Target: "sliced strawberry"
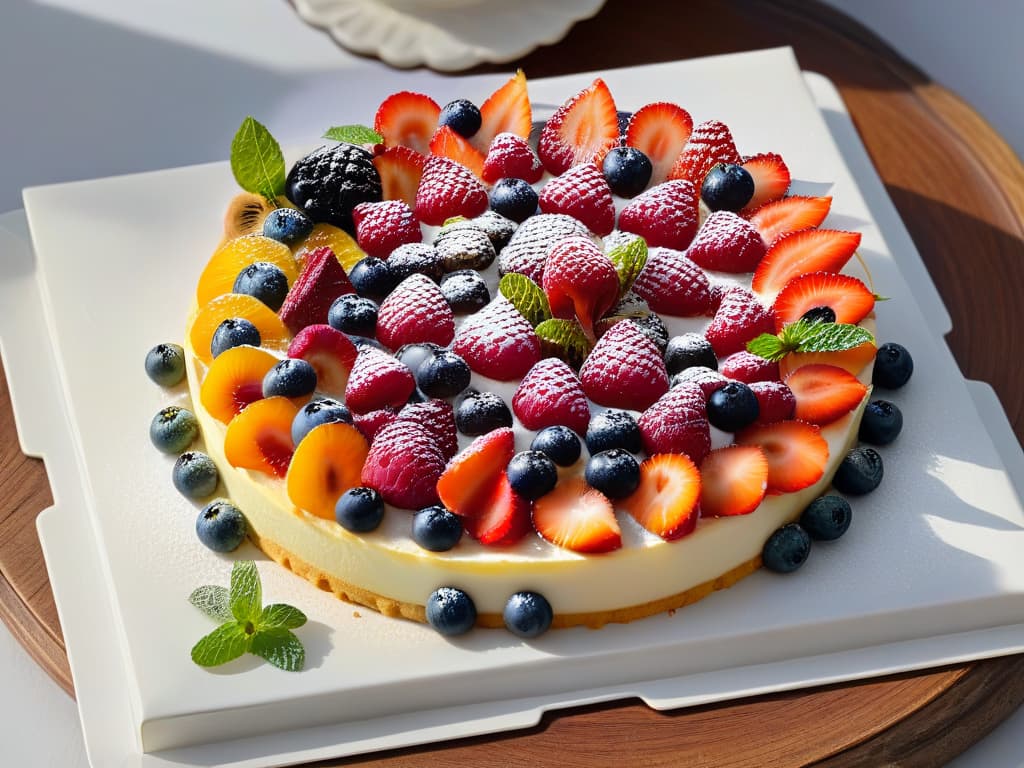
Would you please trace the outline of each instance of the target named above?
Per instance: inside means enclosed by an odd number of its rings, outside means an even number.
[[[666,102],[657,102],[643,106],[632,115],[626,133],[626,144],[644,152],[651,161],[653,168],[650,184],[655,186],[666,180],[671,169],[689,139],[693,126],[693,119],[686,110],[674,104]]]
[[[611,551],[622,547],[621,530],[615,517],[613,505],[602,493],[588,486],[581,476],[562,479],[553,490],[535,502],[533,512],[533,525],[541,537],[558,546],[574,551],[586,553],[598,553]]]
[[[703,461],[700,468],[702,486],[700,498],[701,513],[702,517],[713,517],[743,515],[753,512],[760,504],[766,493],[769,467],[767,459],[760,447],[751,445],[735,445],[713,450]]]
[[[514,76],[488,98],[480,107],[481,117],[481,127],[472,139],[473,145],[481,152],[486,152],[494,138],[500,133],[506,132],[514,134],[525,139],[529,137],[532,126],[532,113],[525,74],[520,68]]]
[[[866,342],[848,350],[833,352],[815,352],[791,353],[785,356],[779,363],[780,377],[784,379],[792,372],[805,365],[820,364],[833,365],[844,369],[854,375],[858,375],[865,367],[874,361],[877,350],[876,346],[871,342]]]
[[[374,157],[373,161],[381,177],[383,200],[401,200],[411,207],[415,206],[416,195],[426,158],[412,149],[402,146],[388,147],[383,153]]]
[[[382,102],[376,113],[374,121],[374,130],[382,136],[387,147],[405,146],[423,154],[427,153],[430,141],[436,129],[441,107],[430,97],[420,93],[402,91],[391,95]]]
[[[795,232],[777,239],[769,249],[755,271],[752,282],[752,289],[767,301],[772,301],[792,278],[811,272],[840,272],[861,243],[861,234],[852,232],[818,229]]]
[[[315,324],[303,328],[293,339],[288,348],[288,357],[305,359],[313,368],[316,374],[316,387],[318,391],[337,397],[344,396],[348,379],[357,355],[357,349],[345,334],[326,324]]]
[[[753,177],[755,188],[754,195],[741,212],[745,213],[753,211],[765,204],[782,198],[788,190],[791,182],[791,176],[788,168],[780,155],[772,153],[764,153],[753,156],[744,161],[742,165]]]
[[[829,213],[832,198],[828,196],[820,197],[790,196],[763,205],[750,213],[748,219],[758,232],[767,247],[781,236],[805,229],[811,229],[819,227]]]
[[[429,146],[430,154],[446,157],[464,166],[474,173],[478,178],[482,178],[484,163],[484,155],[470,144],[468,140],[456,132],[449,126],[445,125],[437,129],[430,141]]]
[[[808,310],[822,306],[831,308],[836,314],[836,323],[857,324],[873,310],[875,302],[874,295],[861,280],[851,276],[826,272],[813,272],[796,277],[790,280],[776,298],[772,310],[775,316],[776,331],[781,331],[784,326],[800,319]]]
[[[784,493],[797,491],[812,485],[822,478],[829,456],[829,448],[818,427],[801,421],[781,421],[775,423],[750,427],[736,436],[736,443],[740,445],[757,445],[763,450],[768,462],[768,492]]]
[[[477,438],[450,461],[437,481],[437,493],[443,504],[453,513],[464,516],[476,516],[484,511],[499,478],[504,472],[515,451],[513,431],[509,428],[499,428]]]
[[[506,132],[498,134],[492,141],[483,164],[482,179],[491,185],[503,178],[520,178],[533,185],[543,177],[543,167],[537,155],[526,139],[512,133]]]
[[[738,164],[741,160],[730,131],[724,123],[716,120],[711,120],[698,124],[692,132],[686,144],[669,173],[669,179],[687,179],[700,189],[707,174],[713,166],[719,163],[729,163]]]
[[[531,518],[532,504],[514,492],[509,482],[506,471],[501,471],[497,478],[493,481],[490,494],[477,514],[464,517],[464,526],[467,533],[482,544],[504,546],[513,544],[529,531]]]
[[[640,465],[640,482],[635,492],[620,502],[621,506],[647,530],[666,540],[675,540],[690,533],[695,529],[699,514],[698,500],[701,496],[702,480],[696,466],[687,456],[679,454],[658,454],[647,459]]]
[[[846,370],[835,366],[816,364],[801,367],[788,376],[785,382],[791,390],[796,400],[795,418],[801,420],[820,425],[829,424],[854,409],[863,399],[867,391],[867,387]]]
[[[619,142],[619,133],[617,111],[613,98],[605,82],[599,78],[588,87],[563,104],[546,123],[539,140],[538,153],[546,170],[555,175],[559,175],[575,164],[602,160],[606,152]]]

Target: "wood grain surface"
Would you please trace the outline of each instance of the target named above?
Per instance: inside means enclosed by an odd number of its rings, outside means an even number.
[[[1019,439],[1024,438],[1024,390],[1018,372],[1024,349],[1017,307],[1024,290],[1024,167],[1008,145],[961,99],[930,80],[867,30],[819,2],[792,0],[688,0],[681,2],[610,0],[595,18],[579,23],[561,43],[539,49],[516,64],[476,70],[504,71],[519,65],[533,78],[784,45],[793,45],[802,68],[823,73],[836,83],[888,190],[945,301],[954,325],[948,341],[966,377],[992,383]],[[548,713],[536,728],[320,764],[374,766],[588,766],[622,764],[633,766],[782,766],[939,766],[982,737],[1024,701],[1024,655],[918,673],[663,713],[631,701]],[[63,642],[35,531],[34,517],[52,502],[43,464],[20,454],[4,374],[0,369],[0,617],[55,682],[74,695]]]

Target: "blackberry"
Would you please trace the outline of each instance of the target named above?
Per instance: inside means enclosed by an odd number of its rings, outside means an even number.
[[[440,288],[443,295],[455,313],[468,313],[477,311],[489,303],[491,298],[489,290],[482,276],[476,270],[466,269],[449,273],[441,281]]]
[[[286,196],[315,222],[325,222],[341,228],[350,234],[355,234],[352,212],[356,205],[365,202],[377,202],[382,200],[382,184],[370,153],[360,147],[350,144],[341,143],[320,147],[295,163],[288,175],[286,183]]]

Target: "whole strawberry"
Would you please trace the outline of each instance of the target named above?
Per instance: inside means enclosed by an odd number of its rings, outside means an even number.
[[[405,344],[429,342],[444,346],[451,342],[454,335],[454,314],[439,287],[427,277],[418,273],[414,273],[401,282],[380,306],[376,325],[378,339],[386,346],[395,351]]]
[[[696,188],[690,181],[676,180],[662,183],[649,189],[634,199],[620,212],[618,225],[621,230],[642,236],[650,247],[661,246],[683,251],[689,246],[697,231],[699,219],[699,196]]]
[[[584,390],[589,398],[600,405],[643,411],[656,401],[669,388],[669,380],[663,359],[657,348],[634,323],[622,322],[616,324],[600,338],[581,368],[580,377]]]
[[[573,237],[561,241],[552,247],[549,252],[543,275],[542,286],[549,302],[552,313],[555,317],[566,319],[576,318],[587,333],[592,331],[594,323],[608,311],[618,299],[620,285],[617,271],[611,261],[589,238]]]
[[[611,190],[602,172],[593,163],[585,163],[573,167],[560,176],[552,178],[541,190],[538,202],[541,211],[545,213],[559,213],[569,215],[581,222],[597,235],[604,236],[611,232],[615,224],[615,208]]]
[[[358,245],[367,255],[385,259],[395,248],[407,243],[416,243],[422,240],[422,230],[411,208],[403,200],[388,200],[383,202],[369,203],[362,203],[356,206],[352,214],[355,225]]]
[[[472,370],[486,377],[503,381],[511,381],[521,378],[541,357],[541,343],[529,322],[523,316],[506,298],[499,297],[463,322],[452,343],[452,349],[465,360]]]
[[[699,386],[688,383],[675,386],[661,397],[643,413],[638,422],[645,451],[650,455],[666,453],[686,454],[698,465],[711,449],[710,428],[706,413],[705,397]]]
[[[705,332],[706,337],[719,357],[731,354],[745,349],[746,343],[762,333],[774,333],[774,318],[751,292],[741,287],[735,287],[728,290],[723,296],[718,310]]]
[[[647,302],[650,308],[656,312],[679,317],[697,316],[705,312],[710,301],[710,285],[707,275],[682,252],[667,248],[655,247],[649,249],[646,264],[632,285],[633,291]]]
[[[471,218],[482,214],[488,207],[488,196],[484,187],[469,169],[445,157],[430,156],[425,163],[416,196],[415,212],[420,221],[433,226],[440,226],[445,220],[457,216]]]
[[[560,425],[568,427],[581,435],[585,433],[590,420],[590,408],[580,380],[566,363],[556,358],[547,358],[537,363],[522,380],[512,399],[513,412],[527,429],[538,431],[546,427]]]

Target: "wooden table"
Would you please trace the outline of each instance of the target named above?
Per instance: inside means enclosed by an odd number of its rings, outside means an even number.
[[[792,44],[803,68],[824,73],[836,83],[890,194],[941,292],[954,324],[948,341],[966,377],[992,383],[1019,438],[1024,438],[1024,390],[1018,373],[1024,347],[1016,305],[1024,290],[1024,167],[1006,143],[961,100],[930,80],[864,28],[819,2],[792,0],[692,0],[656,2],[610,0],[595,18],[578,24],[561,43],[537,50],[518,63],[532,78]],[[753,766],[780,765],[879,765],[930,766],[941,764],[976,741],[1024,702],[1024,655],[936,670],[666,713],[629,701],[548,714],[536,728],[495,737],[467,739],[430,748],[401,750],[330,764],[395,766],[624,765]],[[70,694],[74,694],[63,641],[33,521],[52,501],[42,464],[19,453],[5,376],[0,369],[0,616],[31,655]],[[479,70],[508,71],[507,65]]]

